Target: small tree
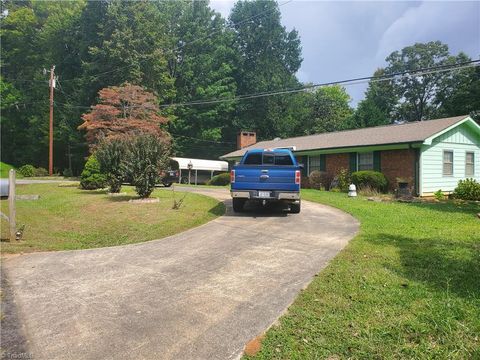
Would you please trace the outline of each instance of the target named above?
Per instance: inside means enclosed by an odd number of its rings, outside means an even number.
[[[105,175],[101,173],[100,166],[99,162],[94,155],[91,155],[87,161],[81,174],[81,178],[80,183],[81,187],[86,190],[92,190],[102,188],[105,186],[106,179]]]
[[[104,88],[99,91],[99,103],[93,106],[89,112],[82,115],[83,124],[78,127],[86,131],[86,138],[91,150],[95,149],[101,139],[106,138],[116,138],[128,135],[135,135],[141,133],[149,133],[159,137],[169,138],[168,133],[160,127],[166,124],[168,119],[161,116],[157,102],[156,95],[139,86],[126,83],[121,86],[115,86]]]
[[[128,138],[117,138],[113,139],[104,139],[100,142],[96,151],[95,155],[99,162],[101,171],[106,175],[107,183],[109,186],[109,191],[112,193],[119,193],[123,182],[126,178],[127,174],[127,169],[125,163],[127,151]]]
[[[151,134],[140,134],[135,136],[130,137],[127,142],[127,150],[125,160],[125,166],[127,173],[136,189],[137,194],[143,198],[149,197],[155,186],[160,180],[160,170],[168,167],[170,149],[168,144],[165,139]]]

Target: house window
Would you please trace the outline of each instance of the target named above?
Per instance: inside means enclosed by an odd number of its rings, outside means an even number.
[[[314,171],[320,171],[320,155],[316,155],[318,156],[310,156],[309,159],[309,172],[311,173]]]
[[[466,154],[465,173],[466,176],[473,176],[474,174],[474,153],[472,152],[467,152]]]
[[[364,153],[358,153],[358,169],[359,171],[366,170],[373,170],[374,168],[374,159],[373,152],[366,152]]]
[[[454,175],[453,174],[453,151],[444,151],[443,154],[443,175],[448,176]]]

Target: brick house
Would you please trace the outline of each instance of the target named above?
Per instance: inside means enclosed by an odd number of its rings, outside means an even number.
[[[251,132],[240,132],[237,139],[238,149],[221,157],[223,160],[238,161],[247,149],[260,148],[277,148],[288,147],[293,148],[298,161],[304,165],[303,176],[307,177],[314,169],[324,172],[333,178],[343,167],[351,172],[361,170],[374,170],[382,172],[388,178],[390,190],[398,188],[399,183],[403,183],[416,195],[429,196],[438,190],[451,193],[461,178],[474,178],[480,181],[480,126],[467,115],[449,118],[365,128],[282,139],[256,142],[256,134]]]

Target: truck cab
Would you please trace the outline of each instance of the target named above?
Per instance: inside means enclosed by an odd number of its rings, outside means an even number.
[[[291,213],[299,213],[301,206],[300,192],[301,174],[301,168],[292,152],[288,149],[254,149],[246,151],[239,164],[234,166],[230,173],[231,187],[231,193],[233,204],[233,208],[236,213],[242,211],[247,200],[251,200],[260,202],[264,205],[270,202],[283,202],[288,204]]]

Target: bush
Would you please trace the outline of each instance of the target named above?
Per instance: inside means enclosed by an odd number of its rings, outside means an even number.
[[[73,173],[71,169],[67,168],[65,170],[64,168],[63,175],[65,177],[73,177]]]
[[[92,190],[102,188],[104,188],[106,183],[106,176],[100,172],[100,165],[98,161],[95,156],[96,155],[91,155],[88,159],[81,174],[81,178],[80,183],[81,187],[86,190]]]
[[[148,134],[141,134],[130,137],[125,140],[126,147],[125,164],[126,176],[132,179],[132,183],[135,187],[138,195],[143,198],[149,197],[154,189],[156,184],[160,182],[160,170],[168,167],[169,161],[169,147],[165,140],[154,135]]]
[[[98,148],[97,146],[96,156],[99,162],[101,171],[102,173],[106,174],[107,182],[109,186],[109,191],[112,193],[119,193],[122,185],[126,178],[127,170],[125,162],[128,149],[128,138],[117,138],[100,141]]]
[[[445,199],[445,195],[440,188],[439,190],[437,190],[434,194],[434,195],[437,200],[443,200]]]
[[[42,177],[50,175],[49,174],[48,170],[44,169],[46,168],[38,167],[40,168],[36,168],[34,172],[34,176],[38,177]]]
[[[18,169],[18,172],[25,177],[31,177],[35,176],[35,168],[33,165],[27,164],[22,166]]]
[[[206,183],[209,185],[220,186],[224,186],[230,184],[230,173],[223,173],[215,176],[210,180]]]
[[[329,189],[331,183],[333,179],[332,178],[328,173],[316,170],[311,172],[308,178],[309,184],[309,186],[313,189]]]
[[[388,183],[387,179],[382,173],[375,171],[365,170],[367,171],[359,171],[352,173],[351,178],[352,182],[360,189],[367,187],[379,191],[386,191]]]
[[[480,201],[480,184],[475,179],[467,178],[468,179],[458,181],[458,184],[453,193],[453,196],[458,199],[467,200]]]
[[[349,170],[342,168],[332,181],[331,184],[330,190],[334,190],[335,188],[335,191],[347,192],[351,181]]]

